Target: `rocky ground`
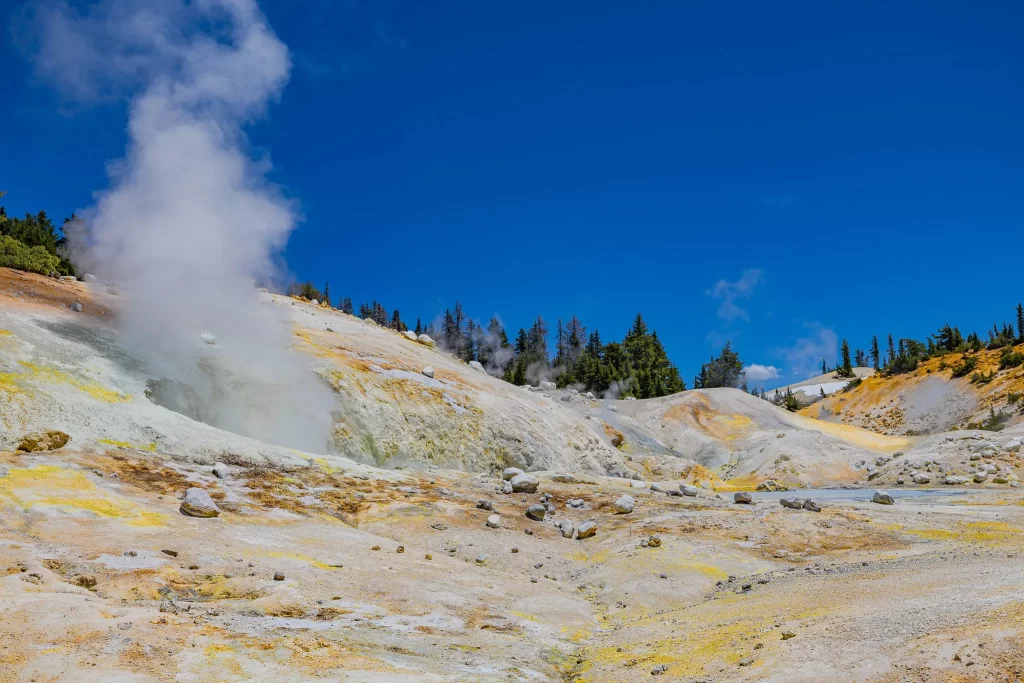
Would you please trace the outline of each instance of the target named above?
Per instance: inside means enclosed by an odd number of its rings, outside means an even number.
[[[1014,681],[1024,675],[1024,494],[1018,486],[1021,427],[997,433],[957,432],[925,438],[891,437],[791,414],[737,391],[692,392],[650,401],[603,401],[575,392],[511,387],[426,345],[335,312],[282,297],[267,302],[293,319],[297,349],[316,355],[320,375],[337,391],[336,452],[307,453],[230,434],[155,404],[144,396],[148,369],[118,344],[110,323],[117,297],[93,286],[2,272],[0,289],[0,681],[752,681]],[[816,497],[820,512],[780,505],[777,494],[753,492],[753,504],[735,504],[733,492],[825,485],[850,487],[846,493],[790,492],[796,498]],[[876,504],[860,493],[886,486],[897,504]]]

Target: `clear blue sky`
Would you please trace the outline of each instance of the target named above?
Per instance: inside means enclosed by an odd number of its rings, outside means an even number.
[[[865,349],[872,333],[921,338],[944,321],[980,331],[1011,316],[1024,288],[1024,4],[1017,2],[775,2],[287,2],[275,0],[262,4],[275,30],[292,51],[295,69],[280,102],[249,132],[255,154],[270,153],[275,179],[300,203],[304,218],[284,254],[293,274],[361,302],[376,298],[411,321],[432,319],[459,298],[473,318],[499,313],[512,335],[540,312],[550,323],[575,314],[606,338],[620,338],[639,310],[657,330],[689,384],[700,363],[730,338],[746,362],[779,367],[785,380],[817,364],[833,333]],[[0,113],[0,184],[9,213],[43,208],[58,218],[89,204],[92,192],[107,185],[103,164],[124,154],[124,103],[86,109],[63,108],[6,40],[0,45],[3,85]],[[10,18],[18,5],[0,1],[0,17]]]

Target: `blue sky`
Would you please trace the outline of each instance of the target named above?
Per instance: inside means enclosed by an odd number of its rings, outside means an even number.
[[[787,381],[834,359],[839,337],[865,349],[872,333],[921,338],[945,321],[982,332],[995,320],[1009,320],[1024,291],[1024,5],[1017,3],[763,3],[317,2],[297,4],[275,0],[261,5],[295,62],[291,80],[267,117],[248,128],[253,156],[270,155],[273,177],[297,201],[304,218],[283,255],[293,274],[361,302],[376,298],[408,319],[432,319],[459,298],[473,318],[502,317],[512,335],[539,313],[552,324],[574,313],[606,338],[620,338],[638,310],[658,332],[688,383],[701,363],[730,338],[746,362],[778,367]],[[10,213],[43,208],[58,218],[90,204],[93,191],[106,188],[105,163],[124,154],[125,102],[69,107],[34,77],[22,54],[6,40],[0,45],[4,104],[0,109],[0,186]],[[11,18],[22,5],[0,1],[0,17]]]

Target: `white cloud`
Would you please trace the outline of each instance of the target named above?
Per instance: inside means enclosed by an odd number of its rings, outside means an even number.
[[[838,343],[838,338],[835,332],[830,328],[826,328],[817,322],[803,324],[810,331],[807,336],[797,339],[793,345],[778,352],[785,358],[792,373],[809,377],[820,374],[821,359],[834,359],[837,353]]]
[[[727,320],[733,320],[737,318],[748,320],[750,315],[736,304],[736,300],[750,298],[756,286],[763,282],[762,271],[756,268],[744,270],[737,281],[731,282],[723,279],[718,281],[711,290],[705,292],[710,296],[721,300],[717,316]]]
[[[769,366],[757,364],[749,364],[744,369],[746,378],[751,381],[762,381],[770,379],[777,379],[780,375],[780,369],[774,366]]]

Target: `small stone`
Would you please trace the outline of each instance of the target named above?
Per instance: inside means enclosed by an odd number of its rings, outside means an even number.
[[[216,462],[211,472],[219,479],[227,479],[229,475],[229,470],[227,465],[220,462]]]
[[[651,675],[663,675],[668,669],[668,665],[663,664],[656,667],[651,670]]]
[[[577,539],[580,540],[594,536],[598,528],[596,522],[592,521],[585,521],[578,526],[577,531]]]
[[[501,517],[497,514],[493,514],[487,517],[486,526],[490,528],[500,528],[501,524]]]
[[[178,555],[178,551],[167,549],[162,549],[161,552],[171,557],[177,557]]]
[[[82,312],[83,308],[82,304],[78,302],[75,302],[70,305],[70,309],[75,312]]]
[[[280,572],[276,572],[273,576],[273,580],[276,581],[284,581],[285,577],[284,573]]]
[[[817,502],[810,498],[809,498],[804,501],[803,505],[803,509],[814,512],[821,512],[821,507]]]
[[[518,493],[535,493],[539,485],[539,479],[533,475],[521,474],[512,478],[510,482],[513,492]]]
[[[659,573],[659,578],[663,579],[667,579],[668,577],[667,573],[661,573],[660,575]]]
[[[781,635],[781,639],[784,640],[792,639],[792,638],[796,637],[796,633],[792,631],[783,631]]]
[[[547,513],[545,506],[541,504],[535,504],[528,507],[525,514],[528,518],[537,521],[543,521]]]
[[[683,496],[690,497],[696,497],[698,494],[698,489],[696,486],[685,484],[681,484],[679,488]]]
[[[488,559],[486,555],[479,555],[474,561],[478,564],[484,564],[487,560]]]
[[[513,554],[517,554],[519,553],[519,549],[517,547],[513,547],[510,552]]]
[[[426,553],[425,556],[425,560],[429,560],[428,561],[432,560],[432,554],[428,553]]]
[[[575,530],[573,523],[567,520],[561,522],[558,526],[560,532],[563,538],[572,538]]]
[[[734,503],[739,504],[752,504],[753,500],[751,494],[748,492],[736,492],[734,495]]]
[[[663,493],[667,490],[660,484],[656,482],[650,484],[650,489],[652,492]]]
[[[181,513],[191,517],[209,518],[218,516],[220,511],[216,504],[206,491],[200,488],[192,487],[187,490],[181,504],[180,509]]]
[[[479,500],[476,505],[477,508],[482,510],[493,511],[493,505],[491,501],[485,500]]]
[[[400,545],[396,548],[396,553],[401,554],[405,552],[404,546]]]
[[[635,505],[635,501],[633,497],[628,495],[624,495],[615,501],[614,506],[616,513],[621,514],[627,514],[633,512]]]
[[[475,370],[482,373],[486,373],[484,366],[478,361],[474,360],[469,362],[469,366]]]
[[[652,535],[647,539],[648,547],[654,547],[652,548],[660,547],[662,543],[660,537]]]
[[[884,491],[879,490],[875,491],[872,497],[872,502],[879,504],[886,505],[893,505],[895,501],[891,495]]]
[[[746,667],[752,665],[754,661],[754,659],[750,657],[746,657],[741,659],[737,664],[742,667]]]
[[[785,497],[780,499],[781,506],[792,509],[798,510],[803,509],[803,499],[792,497]]]
[[[432,366],[426,366],[421,371],[423,375],[429,378],[434,378],[435,371]]]

